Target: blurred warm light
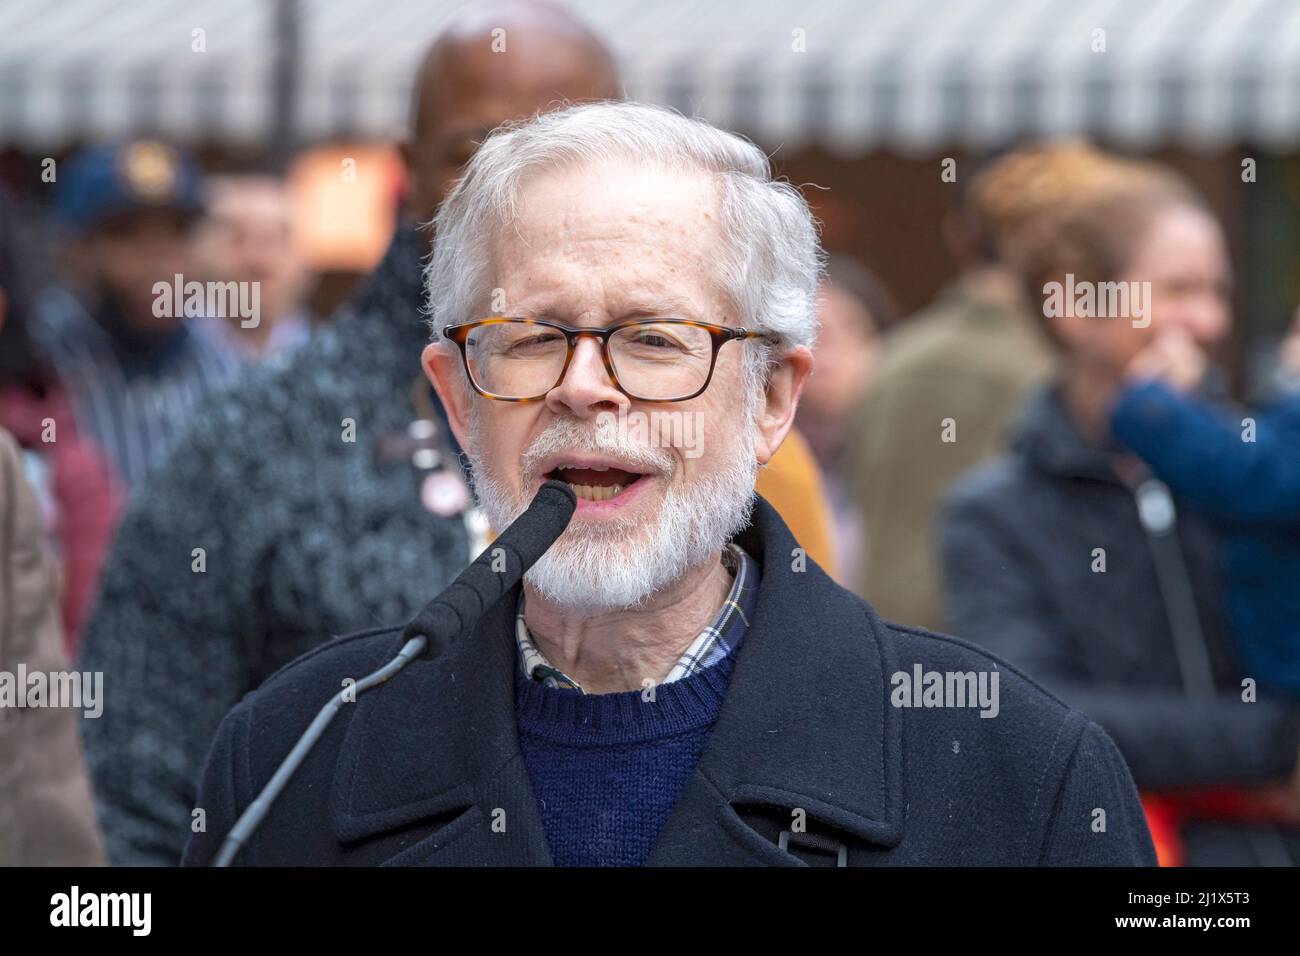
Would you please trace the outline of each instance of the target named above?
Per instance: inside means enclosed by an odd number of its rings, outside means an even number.
[[[318,147],[301,153],[290,168],[289,179],[295,202],[297,237],[309,268],[318,271],[342,271],[369,272],[380,260],[392,236],[404,180],[402,164],[396,149],[390,146],[349,144]]]

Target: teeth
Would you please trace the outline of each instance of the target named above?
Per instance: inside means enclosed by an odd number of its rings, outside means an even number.
[[[593,486],[570,483],[574,491],[579,499],[594,501],[605,501],[617,496],[625,487],[621,485],[607,486]]]

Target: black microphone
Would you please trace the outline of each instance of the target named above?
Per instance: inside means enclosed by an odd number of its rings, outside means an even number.
[[[320,711],[254,801],[246,808],[224,841],[213,865],[227,867],[267,815],[272,805],[343,705],[363,692],[388,680],[418,656],[432,660],[458,637],[473,630],[483,613],[519,582],[523,576],[564,532],[576,508],[576,495],[567,483],[550,479],[543,484],[526,510],[445,590],[414,617],[404,631],[405,644],[393,660],[335,696]]]
[[[517,584],[527,570],[543,555],[565,530],[576,507],[576,495],[567,483],[552,479],[543,484],[526,510],[446,589],[417,614],[407,626],[404,636],[410,641],[424,636],[428,640],[420,652],[427,660],[438,656],[449,642],[473,629],[483,612]]]

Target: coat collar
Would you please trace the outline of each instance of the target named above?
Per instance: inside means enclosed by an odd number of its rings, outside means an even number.
[[[902,836],[901,717],[888,703],[888,674],[897,669],[876,614],[807,561],[777,513],[760,497],[750,526],[736,539],[763,568],[757,607],[719,716],[702,757],[650,854],[650,865],[754,863],[791,864],[799,861],[745,823],[736,807],[764,806],[785,820],[798,808],[809,818],[886,848],[896,845]],[[331,826],[340,842],[358,841],[429,818],[464,816],[388,862],[441,864],[454,862],[549,864],[551,859],[518,742],[514,710],[514,669],[517,663],[512,616],[518,594],[514,590],[486,613],[473,639],[459,641],[438,660],[411,664],[400,677],[359,699],[340,751],[331,800]],[[509,840],[491,828],[494,815],[504,821]]]
[[[1057,477],[1090,479],[1117,484],[1118,479],[1103,449],[1095,447],[1086,440],[1065,408],[1061,384],[1054,382],[1039,387],[1026,402],[1017,425],[1012,445],[1017,452],[1024,455],[1042,471]]]
[[[1016,453],[1025,457],[1039,470],[1056,477],[1089,479],[1115,484],[1123,484],[1112,463],[1112,456],[1123,454],[1124,450],[1120,445],[1098,446],[1086,439],[1066,408],[1062,383],[1055,381],[1038,387],[1027,400],[1014,427],[1012,447]],[[1225,379],[1217,369],[1210,368],[1199,394],[1208,400],[1222,402],[1226,396]]]

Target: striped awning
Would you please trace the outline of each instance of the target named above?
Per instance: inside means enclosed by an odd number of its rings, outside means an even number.
[[[1282,151],[1300,144],[1300,0],[658,0],[570,0],[586,19],[607,36],[623,63],[629,95],[701,115],[773,146],[817,143],[846,156],[884,147],[911,153],[953,147],[985,148],[1024,137],[1079,133],[1138,148],[1173,143],[1200,149],[1243,141]],[[38,149],[77,139],[150,131],[192,142],[262,142],[276,125],[275,0],[5,0],[0,6],[0,142]],[[413,69],[423,47],[460,3],[434,0],[299,0],[300,46],[295,128],[304,141],[343,137],[392,138],[404,130]]]

